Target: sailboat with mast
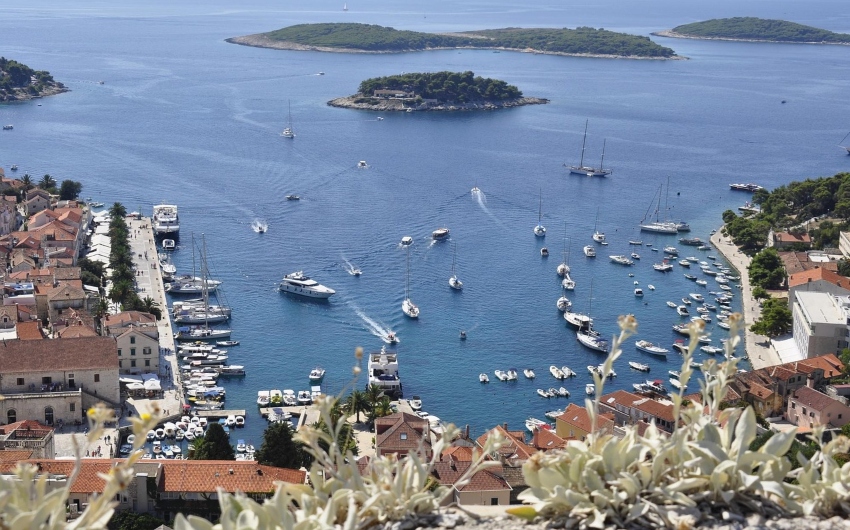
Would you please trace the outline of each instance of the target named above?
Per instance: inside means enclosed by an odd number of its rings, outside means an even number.
[[[419,310],[418,306],[414,304],[410,297],[410,251],[408,246],[407,253],[407,277],[406,282],[405,297],[402,303],[402,310],[404,314],[410,318],[415,319],[419,317]]]
[[[598,231],[598,221],[599,209],[597,209],[597,213],[596,218],[594,229],[594,233],[592,237],[593,240],[598,243],[604,243],[606,240],[605,233]]]
[[[845,142],[850,135],[849,131],[848,134],[843,138],[841,142],[839,142],[839,146],[846,150],[847,154],[850,155],[850,145],[845,144]]]
[[[284,128],[284,129],[280,136],[287,138],[294,139],[295,135],[292,127],[291,110],[291,102],[288,101],[289,112],[288,113],[288,126]]]
[[[448,281],[449,285],[452,289],[459,290],[463,290],[463,284],[458,278],[455,272],[456,262],[456,243],[454,246],[454,250],[452,268],[452,274]]]
[[[542,188],[540,191],[539,207],[538,220],[538,224],[534,227],[533,231],[535,236],[540,237],[545,237],[546,233],[546,228],[542,224]]]
[[[603,167],[606,141],[604,139],[603,144],[602,157],[598,168],[590,166],[585,166],[583,161],[585,153],[587,132],[589,120],[586,120],[586,125],[583,140],[580,161],[579,165],[575,166],[568,166],[570,173],[594,177],[592,176],[606,177],[612,173],[612,169],[606,169]]]
[[[609,349],[609,343],[600,333],[593,329],[592,323],[592,319],[589,315],[592,307],[592,295],[593,285],[591,280],[590,296],[588,310],[588,315],[584,315],[589,323],[585,326],[580,326],[577,331],[577,340],[586,347],[593,350],[607,353]],[[565,317],[566,320],[566,312]]]
[[[204,237],[203,241],[201,255],[201,278],[203,309],[204,320],[203,324],[198,326],[184,327],[179,328],[175,338],[179,341],[207,341],[227,339],[231,336],[231,329],[218,329],[210,328],[210,317],[214,315],[210,312],[209,297],[210,290],[209,290],[207,281],[208,275],[208,267],[206,259],[206,246]]]
[[[659,217],[660,208],[661,192],[663,185],[661,185],[657,194],[658,202],[654,212],[655,214],[655,221],[652,221],[651,216],[648,210],[640,224],[640,231],[668,234],[677,234],[679,230],[677,223],[667,220],[661,221]],[[650,209],[652,208],[652,204],[655,203],[655,197],[653,197],[653,201],[650,205]],[[665,212],[667,208],[666,199],[665,200]],[[669,178],[668,180],[668,195],[669,193]]]

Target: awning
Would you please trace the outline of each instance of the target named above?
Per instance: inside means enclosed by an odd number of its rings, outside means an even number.
[[[127,389],[130,390],[144,390],[145,388],[144,384],[140,383],[131,383],[127,384]]]
[[[145,390],[154,391],[162,390],[161,389],[160,380],[148,380],[144,382],[143,386]]]

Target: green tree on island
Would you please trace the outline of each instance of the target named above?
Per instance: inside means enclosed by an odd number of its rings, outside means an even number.
[[[289,422],[276,422],[269,425],[265,430],[263,436],[263,441],[255,455],[259,464],[283,468],[298,469],[309,466],[312,460],[309,454],[305,451],[304,446],[293,439],[294,431]]]
[[[761,316],[749,329],[754,333],[766,336],[773,338],[790,332],[792,327],[792,314],[787,304],[787,300],[781,299],[768,299],[763,302]]]
[[[45,174],[43,178],[38,182],[38,187],[42,189],[50,192],[55,194],[55,188],[57,183],[55,179],[49,174]]]
[[[194,451],[190,453],[189,459],[196,460],[235,460],[235,452],[226,433],[221,425],[217,423],[211,423],[207,428],[204,438],[198,439],[194,442]]]
[[[767,248],[758,253],[753,259],[748,269],[750,282],[755,287],[761,287],[765,289],[780,289],[785,279],[785,272],[784,265],[775,248]]]
[[[60,200],[74,200],[78,198],[82,190],[82,184],[79,182],[71,180],[63,180],[59,192]]]

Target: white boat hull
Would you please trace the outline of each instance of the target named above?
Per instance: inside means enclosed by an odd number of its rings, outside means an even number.
[[[407,297],[402,304],[402,310],[404,314],[410,318],[418,318],[419,314],[419,308]]]

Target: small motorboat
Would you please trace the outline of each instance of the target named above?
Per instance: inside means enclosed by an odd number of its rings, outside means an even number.
[[[11,169],[12,171],[16,171],[18,168],[18,166],[14,164],[11,167]]]
[[[666,304],[670,307],[675,309],[676,307],[677,309],[677,304],[671,301],[667,301]]]
[[[670,378],[669,381],[671,385],[672,386],[678,390],[682,390],[683,386],[678,379],[672,378]]]
[[[152,450],[154,454],[160,454],[162,451],[162,445],[161,441],[157,440],[155,440],[152,445]]]
[[[399,338],[397,336],[394,332],[390,331],[383,337],[384,342],[388,343],[389,344],[396,344],[400,342]]]
[[[548,257],[549,253],[548,249],[547,247],[543,247],[540,249],[540,253],[542,257]]]
[[[246,444],[244,440],[240,439],[239,439],[236,446],[236,450],[241,453],[246,451]]]
[[[571,308],[571,302],[566,296],[562,296],[556,301],[556,306],[559,311],[564,312]]]
[[[635,288],[634,291],[634,295],[637,297],[642,297],[644,294],[642,289],[640,288]]]
[[[652,284],[648,284],[647,286],[649,290],[653,290],[653,291],[655,290],[655,286]]]
[[[669,370],[668,373],[671,377],[678,379],[680,376],[680,371],[676,370]]]
[[[235,415],[230,415],[226,417],[225,421],[225,425],[228,427],[234,427],[236,424],[236,420]]]
[[[235,416],[235,426],[238,427],[244,427],[245,423],[245,419],[242,415],[239,415]]]
[[[553,396],[546,390],[538,388],[535,392],[541,397],[546,398],[550,398]]]
[[[690,299],[685,297],[684,296],[681,300],[683,304],[687,305],[691,305],[692,303]]]
[[[467,333],[463,330],[461,330],[459,336],[460,340],[466,340],[467,338]]]
[[[496,378],[503,382],[509,381],[508,380],[508,376],[506,372],[502,370],[495,370],[493,374],[497,377]]]
[[[721,353],[723,353],[723,348],[715,346],[707,345],[705,346],[700,347],[700,350],[705,353],[713,355]]]
[[[135,443],[135,435],[133,434],[129,434],[126,441],[127,444],[132,445]]]
[[[595,384],[591,383],[587,383],[585,388],[586,394],[589,396],[593,396],[595,393]]]
[[[292,194],[293,195],[286,195],[285,198],[288,201],[296,201],[300,200],[300,196]]]
[[[161,440],[165,438],[165,430],[162,428],[158,428],[155,430],[155,434],[156,440]]]
[[[436,229],[432,233],[432,240],[444,240],[448,238],[450,234],[450,230],[444,227]]]
[[[365,160],[362,160],[358,162],[357,167],[359,169],[369,168],[367,162]]]
[[[558,396],[561,397],[570,397],[570,392],[564,387],[560,387],[558,390]]]
[[[156,435],[154,430],[151,430],[147,432],[146,439],[148,442],[152,442],[155,439]]]
[[[180,441],[181,441],[185,438],[185,434],[184,430],[180,429],[178,429],[175,433],[175,440]]]
[[[553,365],[549,368],[551,375],[557,379],[562,380],[566,378],[565,374],[561,369],[554,365]]]
[[[318,382],[322,380],[325,375],[325,371],[322,367],[317,367],[310,371],[309,378],[310,382]]]
[[[508,377],[508,381],[514,381],[518,379],[518,377],[517,370],[512,368],[506,371],[507,377]]]
[[[683,354],[687,354],[689,350],[689,346],[682,340],[678,340],[673,344],[673,348]]]
[[[400,244],[403,246],[407,246],[412,244],[414,239],[410,236],[404,236],[401,240]]]
[[[688,308],[683,305],[679,305],[676,309],[677,312],[680,316],[685,317],[689,315]]]
[[[641,363],[634,361],[629,361],[629,366],[634,369],[644,372],[648,372],[650,369],[649,365],[642,363]]]
[[[162,242],[162,246],[164,250],[174,250],[176,246],[175,240],[171,239],[164,239]]]
[[[413,411],[416,411],[421,410],[422,406],[422,402],[420,397],[416,395],[414,395],[408,402],[409,405]]]
[[[479,374],[479,381],[482,383],[489,383],[489,378],[487,374],[486,373],[483,373]]]
[[[526,378],[530,379],[534,379],[536,376],[535,372],[532,369],[528,368],[523,370],[523,373]]]
[[[561,371],[563,372],[564,376],[568,378],[570,377],[574,377],[577,375],[576,374],[572,369],[565,365],[561,367]]]
[[[641,257],[640,256],[638,253],[633,252],[630,254],[632,259],[640,260]]]
[[[190,442],[194,441],[196,437],[194,429],[190,428],[185,432],[184,436],[187,441]]]

